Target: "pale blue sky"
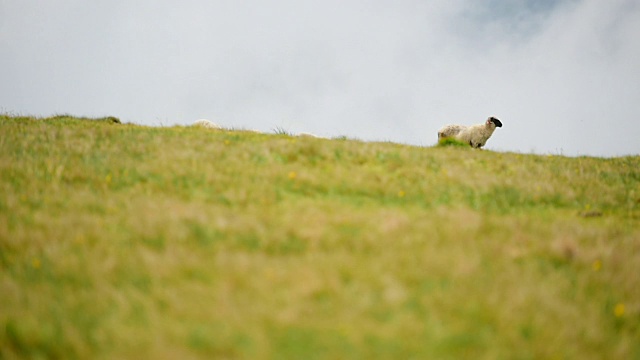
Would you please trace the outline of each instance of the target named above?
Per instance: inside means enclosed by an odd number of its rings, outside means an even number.
[[[366,140],[382,140],[426,146],[435,144],[437,128],[448,123],[474,124],[496,115],[504,124],[487,143],[486,149],[549,154],[612,156],[640,153],[640,3],[636,0],[501,1],[497,0],[375,1],[311,1],[289,0],[257,1],[168,1],[0,0],[0,111],[43,116],[60,113],[91,116],[114,115],[125,121],[149,125],[185,125],[204,117],[225,126],[270,131],[277,127],[293,132],[311,132],[328,137],[345,135]]]

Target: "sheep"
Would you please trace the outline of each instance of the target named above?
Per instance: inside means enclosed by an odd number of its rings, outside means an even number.
[[[460,125],[447,125],[441,128],[438,132],[438,138],[439,140],[452,137],[457,140],[468,144],[473,148],[479,149],[483,147],[491,136],[497,127],[502,127],[501,121],[494,117],[489,117],[485,123],[470,126]]]
[[[221,127],[215,123],[209,120],[205,119],[198,119],[200,120],[196,120],[193,124],[193,126],[196,126],[205,128],[216,129],[220,129]]]
[[[298,134],[298,137],[309,138],[314,138],[323,139],[325,138],[311,133],[306,132],[302,132]]]

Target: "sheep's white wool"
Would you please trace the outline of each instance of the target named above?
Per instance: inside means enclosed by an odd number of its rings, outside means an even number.
[[[200,120],[196,120],[193,124],[193,126],[197,126],[207,128],[216,129],[220,129],[220,126],[213,122],[209,120],[205,119],[198,119]]]
[[[324,138],[322,137],[311,133],[305,132],[303,132],[298,134],[298,137],[303,137],[320,138]]]
[[[474,148],[480,148],[484,146],[497,127],[502,127],[502,123],[496,117],[489,117],[485,123],[470,126],[458,125],[447,125],[441,128],[438,132],[438,137],[439,139],[452,137],[461,142],[467,143]]]
[[[459,125],[447,125],[445,126],[439,130],[438,134],[439,138],[453,137],[458,134],[463,130],[467,128],[467,126]]]

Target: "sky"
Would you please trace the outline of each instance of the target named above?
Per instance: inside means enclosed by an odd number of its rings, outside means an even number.
[[[188,125],[204,117],[224,127],[272,132],[279,128],[291,133],[308,132],[327,137],[343,136],[369,141],[388,141],[419,146],[434,146],[439,128],[447,124],[477,125],[493,115],[503,122],[484,147],[488,150],[559,155],[608,157],[640,154],[640,1],[634,0],[275,0],[93,0],[0,0],[0,113],[42,116],[65,114],[96,117],[116,116],[124,122],[155,126]]]

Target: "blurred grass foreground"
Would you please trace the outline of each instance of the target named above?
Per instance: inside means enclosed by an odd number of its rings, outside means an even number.
[[[159,128],[122,124],[110,117],[98,120],[71,117],[37,118],[0,115],[0,358],[237,359],[640,359],[640,157],[576,158],[479,151],[457,146],[416,147],[389,143],[371,143],[343,138],[330,139],[176,126]]]

